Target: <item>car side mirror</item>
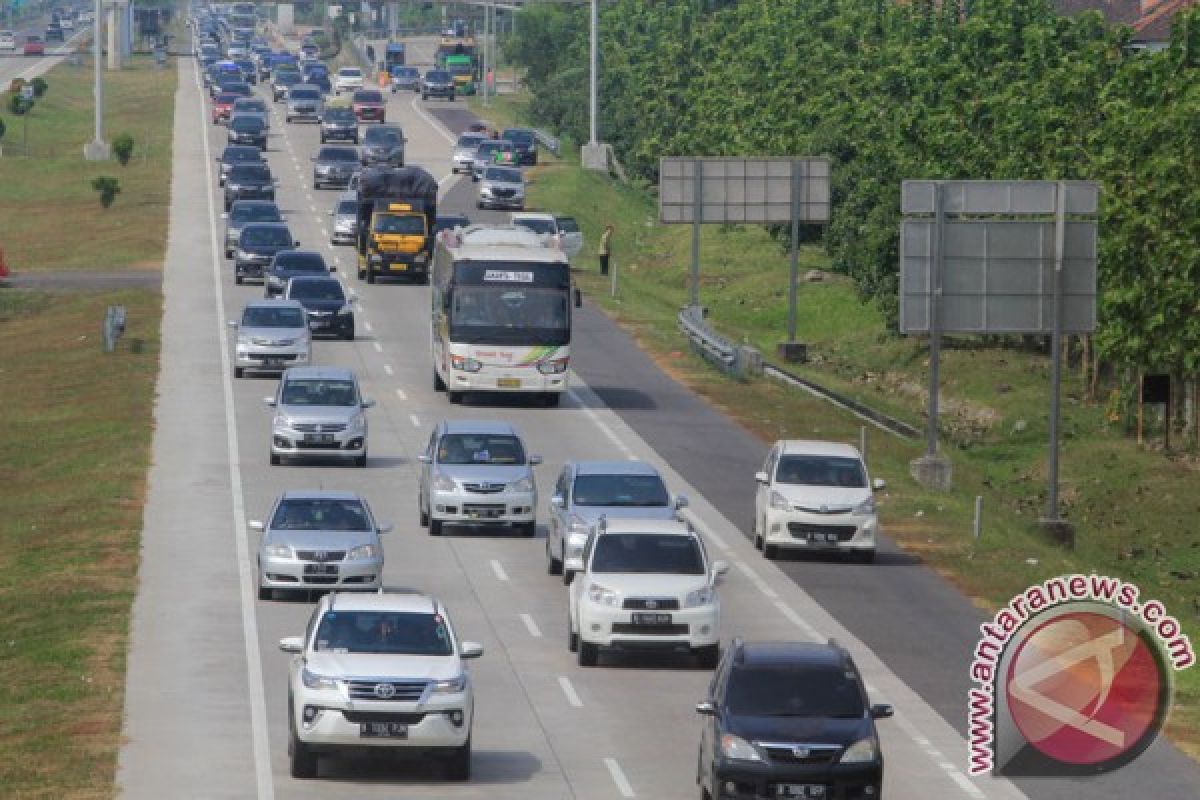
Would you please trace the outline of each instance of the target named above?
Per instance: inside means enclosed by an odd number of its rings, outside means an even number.
[[[681,510],[689,506],[689,501],[686,495],[680,494],[675,497],[674,506],[676,510]]]
[[[582,306],[582,293],[580,289],[576,288],[573,292],[573,301],[574,307],[579,308]]]
[[[432,463],[432,459],[429,455],[425,454],[420,454],[417,456],[417,460],[419,463],[428,464]]]
[[[730,567],[729,563],[723,560],[717,560],[712,562],[710,569],[713,577],[715,579],[728,573]]]
[[[363,399],[360,404],[362,408],[367,409],[371,408],[375,406],[375,399]]]
[[[870,714],[873,719],[881,719],[894,717],[894,709],[892,705],[886,704],[876,704],[871,706],[870,710]]]
[[[228,219],[229,216],[227,212],[222,212],[220,216],[221,216],[222,219]]]
[[[872,485],[874,490],[882,490],[886,488],[886,481],[882,479],[873,479]]]
[[[769,482],[767,473],[760,471],[755,473],[755,482],[762,484],[766,484]]]
[[[382,523],[377,526],[377,532],[382,535],[393,531],[394,527],[393,523]]]
[[[303,649],[303,637],[293,636],[295,637],[286,637],[279,640],[279,646],[280,650],[287,653],[298,654],[302,653]]]
[[[294,240],[293,244],[295,247],[299,247],[301,244],[302,243],[298,240]]]
[[[710,701],[703,701],[695,705],[695,711],[701,715],[710,716],[714,716],[716,713],[715,705]]]
[[[473,659],[478,658],[483,655],[484,650],[481,644],[468,641],[461,642],[459,656],[463,659]]]
[[[332,273],[337,271],[337,267],[332,265],[328,267],[328,272]]]
[[[560,509],[564,509],[566,505],[566,499],[561,495],[555,494],[550,499],[550,504],[552,508]]]
[[[528,460],[530,465],[533,466],[539,465],[543,463],[543,458],[539,455],[531,455]]]
[[[262,532],[265,528],[264,522],[260,520],[250,520],[248,523],[248,527],[252,530],[258,531]]]
[[[264,404],[270,407],[276,407],[276,401],[274,397],[264,397],[263,400]]]

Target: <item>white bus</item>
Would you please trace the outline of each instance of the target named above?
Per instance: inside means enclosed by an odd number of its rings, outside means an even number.
[[[566,389],[570,352],[572,309],[580,304],[580,294],[572,287],[568,258],[557,244],[518,226],[474,226],[443,231],[436,241],[431,280],[433,384],[437,391],[446,391],[451,402],[460,402],[465,392],[531,393],[540,397],[546,406],[556,406]]]

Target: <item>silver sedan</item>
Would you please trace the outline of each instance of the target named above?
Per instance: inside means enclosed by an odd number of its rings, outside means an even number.
[[[247,304],[239,320],[229,320],[228,325],[237,330],[234,357],[234,376],[240,379],[246,370],[259,371],[281,371],[289,367],[307,365],[310,361],[312,349],[311,334],[303,306],[299,302],[288,300],[262,300]]]

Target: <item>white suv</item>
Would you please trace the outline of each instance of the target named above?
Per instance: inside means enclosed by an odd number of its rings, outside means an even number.
[[[366,594],[329,593],[319,601],[303,636],[281,639],[280,650],[294,654],[289,670],[288,711],[290,773],[295,778],[316,778],[319,754],[361,748],[399,748],[424,752],[445,759],[447,776],[454,781],[469,779],[474,695],[463,661],[481,656],[484,649],[474,642],[458,642],[446,608],[434,598],[416,591],[400,590]]]
[[[857,449],[850,445],[823,441],[780,440],[772,447],[761,471],[755,474],[757,485],[754,524],[754,542],[768,560],[775,558],[780,548],[801,550],[848,553],[867,563],[874,560],[879,523],[873,491],[884,489],[884,480],[869,480],[867,469]]]
[[[352,92],[363,88],[364,82],[363,71],[357,67],[343,67],[338,70],[333,83],[334,93],[339,94],[344,91],[348,91]]]
[[[576,572],[569,590],[568,645],[581,666],[595,666],[601,647],[629,650],[653,649],[691,652],[705,668],[714,668],[719,661],[720,605],[716,589],[717,579],[729,569],[723,560],[710,563],[701,537],[690,526],[679,520],[602,519],[587,541],[581,556],[567,559],[566,567]]]

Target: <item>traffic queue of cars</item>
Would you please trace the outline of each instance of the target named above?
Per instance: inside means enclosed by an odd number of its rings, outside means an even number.
[[[696,709],[705,719],[695,780],[710,799],[880,797],[883,765],[874,720],[891,715],[890,706],[869,706],[863,681],[846,650],[835,644],[743,643],[721,648],[720,582],[730,566],[710,557],[704,539],[683,516],[688,498],[672,493],[656,467],[642,461],[571,461],[562,466],[544,509],[546,571],[565,583],[566,643],[581,667],[595,667],[608,652],[666,651],[690,657],[700,668],[716,670],[708,695]],[[393,526],[378,520],[361,494],[323,490],[286,491],[251,529],[262,533],[255,556],[259,600],[297,592],[321,595],[303,635],[281,639],[280,648],[293,655],[288,678],[288,755],[292,777],[317,777],[320,756],[347,749],[396,747],[425,752],[442,761],[450,780],[470,778],[474,695],[465,662],[483,655],[481,645],[459,639],[449,610],[427,592],[385,589],[383,537]],[[404,137],[400,129],[383,123],[360,130],[366,119],[386,120],[386,100],[380,95],[376,112],[337,106],[288,59],[275,59],[264,41],[244,39],[249,65],[232,58],[204,42],[214,124],[229,125],[229,145],[217,160],[226,213],[224,248],[235,282],[262,281],[264,297],[249,302],[235,321],[234,377],[264,370],[281,374],[271,397],[270,465],[318,460],[368,466],[368,399],[351,369],[314,363],[313,337],[321,333],[354,340],[354,305],[319,251],[300,249],[276,203],[277,182],[265,157],[270,114],[260,93],[286,104],[285,120],[319,122],[321,145],[313,155],[313,187],[346,187],[333,206],[332,245],[357,240],[359,171],[370,164],[404,165]],[[464,526],[536,537],[540,501],[534,468],[543,463],[509,422],[455,419],[436,423],[418,459],[417,525],[440,537]],[[849,446],[793,441],[776,443],[757,478],[755,542],[770,559],[786,548],[873,556],[878,525],[871,481],[859,453]],[[453,164],[480,184],[478,205],[514,209],[510,227],[486,228],[443,213],[436,227],[450,228],[447,253],[479,241],[505,247],[506,259],[526,246],[578,254],[583,238],[571,217],[525,211],[521,165],[537,164],[536,141],[528,130],[514,128],[493,139],[484,131],[466,132],[455,145]],[[342,68],[333,79],[333,92],[362,93],[361,74]],[[519,261],[507,261],[494,280],[536,282]],[[244,78],[266,64],[258,90]],[[201,19],[197,31],[215,27]]]

